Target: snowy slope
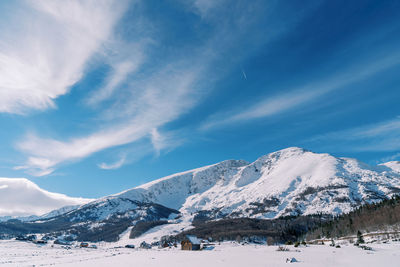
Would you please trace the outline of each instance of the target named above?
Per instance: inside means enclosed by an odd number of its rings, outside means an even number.
[[[96,200],[56,217],[47,219],[48,224],[69,221],[73,227],[80,227],[79,232],[84,233],[97,227],[100,234],[108,227],[118,227],[119,234],[139,221],[169,220],[171,224],[158,226],[151,231],[151,235],[145,234],[150,240],[155,237],[179,232],[192,227],[192,221],[198,219],[215,219],[231,217],[274,218],[286,215],[303,215],[320,213],[329,214],[339,214],[350,210],[366,202],[374,202],[400,192],[400,173],[394,170],[394,164],[371,166],[354,159],[334,157],[328,154],[320,154],[294,147],[278,151],[261,157],[252,163],[240,160],[229,160],[208,166],[168,176],[123,192]],[[175,218],[179,210],[180,216]]]
[[[274,218],[284,215],[309,214],[321,213],[338,214],[349,211],[353,208],[365,202],[377,201],[400,191],[400,174],[382,166],[370,166],[355,159],[334,157],[328,154],[318,154],[299,148],[294,147],[275,152],[261,157],[251,164],[244,161],[230,160],[209,166],[169,176],[100,200],[122,197],[141,201],[158,203],[164,206],[179,210],[184,214],[191,214],[201,211],[215,218],[224,216],[241,217]]]
[[[93,199],[76,198],[70,197],[65,195],[46,191],[42,189],[32,182],[24,178],[0,178],[0,215],[5,216],[11,216],[7,218],[18,216],[31,215],[40,215],[65,206],[86,204]]]
[[[82,206],[83,205],[72,205],[68,206],[64,206],[58,209],[52,211],[40,216],[39,217],[38,215],[36,219],[45,219],[54,217],[59,216],[63,214],[67,213],[76,209]]]
[[[142,266],[149,267],[185,267],[189,266],[194,267],[219,267],[223,266],[236,267],[250,266],[255,267],[264,267],[268,266],[279,267],[297,266],[318,267],[358,267],[397,266],[400,259],[400,242],[392,241],[385,243],[379,241],[368,245],[373,251],[366,251],[345,241],[336,241],[342,248],[337,248],[327,245],[313,245],[297,247],[287,246],[288,251],[277,251],[279,246],[251,245],[243,245],[233,242],[216,243],[213,250],[205,250],[192,252],[179,250],[181,248],[149,249],[129,249],[122,247],[117,247],[112,243],[97,243],[98,249],[85,249],[72,246],[69,250],[62,246],[48,244],[39,246],[32,243],[9,240],[0,240],[0,266],[30,266],[103,267],[117,266],[122,267]],[[299,262],[293,263],[287,263],[287,259],[295,258]]]
[[[385,166],[389,168],[394,172],[400,173],[400,161],[392,161],[390,162],[389,162],[381,164],[381,166]]]

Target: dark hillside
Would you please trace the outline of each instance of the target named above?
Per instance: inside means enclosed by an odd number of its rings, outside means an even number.
[[[285,217],[269,220],[244,218],[230,219],[224,219],[216,221],[210,221],[206,222],[202,221],[194,224],[195,228],[186,231],[176,236],[178,240],[182,239],[186,234],[191,234],[206,239],[211,237],[212,239],[217,241],[230,240],[247,239],[253,237],[258,237],[258,239],[271,240],[268,242],[277,243],[283,243],[287,241],[294,241],[305,235],[310,230],[322,224],[322,222],[326,220],[325,216],[315,215],[317,216],[307,216]]]
[[[68,234],[74,235],[78,241],[106,241],[110,242],[118,240],[120,234],[138,221],[145,222],[160,222],[161,219],[166,219],[172,213],[178,214],[180,212],[155,203],[144,203],[127,199],[120,198],[109,200],[106,202],[88,204],[80,208],[64,214],[51,218],[28,222],[24,222],[17,220],[10,220],[6,222],[0,222],[0,234],[4,234],[16,236],[21,234],[46,233],[55,235]],[[114,211],[118,205],[129,207],[122,212]]]

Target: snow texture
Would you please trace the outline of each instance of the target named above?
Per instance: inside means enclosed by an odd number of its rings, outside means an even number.
[[[400,173],[400,161],[392,161],[390,162],[389,162],[381,164],[381,166],[385,166],[389,168],[390,168],[391,171],[395,172]]]
[[[139,201],[158,203],[167,207],[179,210],[182,214],[187,215],[202,211],[209,211],[217,217],[228,216],[234,217],[275,218],[283,215],[314,214],[318,213],[337,214],[349,211],[363,203],[378,201],[400,191],[400,173],[395,171],[400,164],[390,164],[390,168],[384,165],[371,166],[352,158],[337,158],[327,154],[319,154],[299,148],[293,147],[272,153],[261,157],[251,164],[241,160],[231,160],[185,172],[171,175],[106,198],[97,201],[103,201],[107,199],[120,198],[134,199]]]
[[[314,267],[335,267],[339,266],[348,267],[397,266],[400,259],[400,242],[390,242],[386,244],[367,244],[372,247],[372,251],[366,251],[349,244],[341,244],[341,248],[337,248],[326,245],[315,245],[296,248],[290,246],[288,251],[277,251],[277,246],[249,245],[244,246],[234,243],[226,243],[216,244],[214,250],[192,251],[183,251],[179,248],[153,249],[145,250],[120,247],[105,243],[97,244],[98,249],[82,248],[75,246],[70,247],[55,245],[36,245],[32,243],[13,241],[0,241],[0,266],[72,266],[76,267],[83,266],[107,267],[112,266],[140,266],[155,267],[164,266],[182,267],[186,266],[201,267],[207,266],[211,267],[224,266],[236,267],[249,266],[258,267],[273,266],[278,267],[287,265]],[[286,261],[295,258],[298,262],[291,263]]]

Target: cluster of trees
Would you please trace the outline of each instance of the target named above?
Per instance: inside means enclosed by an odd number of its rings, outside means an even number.
[[[357,235],[357,243],[363,243],[363,237],[362,233],[369,232],[391,230],[400,230],[400,195],[389,198],[379,202],[363,205],[349,213],[337,216],[325,215],[321,214],[306,216],[289,216],[271,220],[252,219],[248,218],[224,219],[216,221],[205,221],[199,220],[194,223],[195,228],[188,230],[174,237],[179,239],[187,234],[192,234],[205,239],[210,238],[217,241],[229,240],[244,241],[260,238],[269,244],[276,243],[284,243],[288,241],[309,240],[323,238],[335,238],[352,235]]]
[[[62,216],[57,217],[52,220],[45,220],[39,223],[33,222],[23,222],[19,220],[10,220],[0,223],[0,233],[3,235],[8,235],[9,237],[34,233],[51,233],[55,236],[63,234],[72,234],[76,236],[78,241],[107,241],[109,242],[118,240],[120,234],[128,227],[132,224],[132,220],[128,218],[120,217],[116,215],[104,220],[100,226],[95,228],[90,228],[90,220],[88,224],[74,226],[75,223]]]
[[[11,236],[21,235],[32,233],[50,233],[55,236],[63,234],[69,234],[75,236],[78,241],[105,241],[110,242],[118,240],[120,234],[130,226],[134,225],[135,220],[140,219],[151,221],[150,224],[142,223],[138,225],[133,231],[132,236],[137,236],[153,227],[161,224],[160,218],[167,218],[172,213],[178,214],[178,211],[153,203],[144,203],[127,199],[120,199],[118,200],[107,200],[106,208],[112,209],[118,205],[118,201],[123,201],[127,204],[132,205],[132,209],[121,213],[117,212],[113,213],[105,219],[99,220],[97,212],[101,213],[101,208],[98,203],[87,205],[80,209],[51,218],[43,219],[39,221],[25,222],[15,219],[4,222],[0,222],[0,234]]]
[[[306,235],[307,239],[332,238],[341,237],[351,235],[360,234],[359,231],[365,232],[369,232],[386,230],[390,227],[392,229],[400,228],[400,196],[398,195],[388,199],[386,199],[380,202],[363,205],[349,213],[334,217],[330,220],[324,223]]]
[[[76,240],[81,241],[100,242],[98,241],[114,242],[119,240],[119,235],[124,231],[130,226],[132,225],[132,219],[124,217],[113,216],[101,222],[98,227],[91,228],[90,225],[92,224],[74,226],[66,230],[67,234],[72,234],[76,236]]]
[[[269,244],[283,243],[289,240],[295,241],[306,234],[310,230],[321,224],[321,216],[288,216],[270,220],[244,218],[224,219],[216,221],[199,221],[193,224],[195,228],[183,232],[174,237],[179,240],[188,234],[195,235],[204,239],[211,239],[217,241],[225,241],[230,240],[256,242],[265,242]]]

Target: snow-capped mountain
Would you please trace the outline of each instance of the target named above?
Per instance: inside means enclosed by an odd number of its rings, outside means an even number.
[[[263,156],[251,163],[241,160],[228,160],[212,165],[168,176],[117,194],[98,199],[74,209],[61,212],[54,217],[47,216],[38,222],[51,228],[60,230],[60,223],[72,232],[79,232],[82,238],[92,233],[93,240],[100,240],[97,234],[103,234],[109,229],[113,229],[108,240],[115,240],[115,234],[140,221],[168,221],[179,224],[178,229],[189,226],[193,220],[244,217],[270,219],[288,215],[329,214],[338,214],[349,211],[364,203],[375,202],[400,192],[400,174],[397,163],[390,163],[372,166],[350,158],[339,158],[326,154],[315,153],[296,147],[292,147]],[[175,219],[179,213],[179,219]]]
[[[0,218],[0,222],[5,221],[7,221],[11,219],[17,219],[24,222],[38,221],[38,220],[56,217],[68,212],[76,209],[80,207],[82,205],[71,205],[69,206],[64,206],[58,209],[56,209],[42,215],[19,216],[1,216]],[[88,203],[91,200],[87,200]]]
[[[156,203],[166,207],[178,210],[183,214],[195,214],[199,212],[213,218],[230,216],[238,217],[273,218],[286,215],[303,215],[320,213],[331,214],[338,214],[349,211],[353,208],[363,203],[377,201],[400,191],[400,174],[397,169],[400,164],[389,163],[375,166],[371,166],[352,158],[339,158],[326,154],[318,154],[301,148],[291,147],[261,157],[252,163],[241,160],[228,160],[212,165],[168,176],[120,193],[99,199],[86,205],[96,206],[91,216],[96,216],[103,219],[116,212],[121,212],[132,209],[129,205],[122,205],[126,199],[137,201],[141,203]],[[110,201],[115,202],[118,208],[110,208],[104,204]]]
[[[261,157],[251,164],[241,160],[230,160],[193,170],[168,176],[118,194],[98,200],[98,203],[107,199],[126,198],[146,202],[158,203],[164,206],[179,210],[183,214],[192,214],[200,212],[212,218],[229,216],[238,217],[274,218],[285,215],[315,214],[317,213],[336,214],[347,212],[363,203],[377,201],[400,191],[400,175],[393,164],[389,166],[383,165],[371,166],[352,158],[337,158],[327,154],[319,154],[299,148],[293,147],[272,153]]]

